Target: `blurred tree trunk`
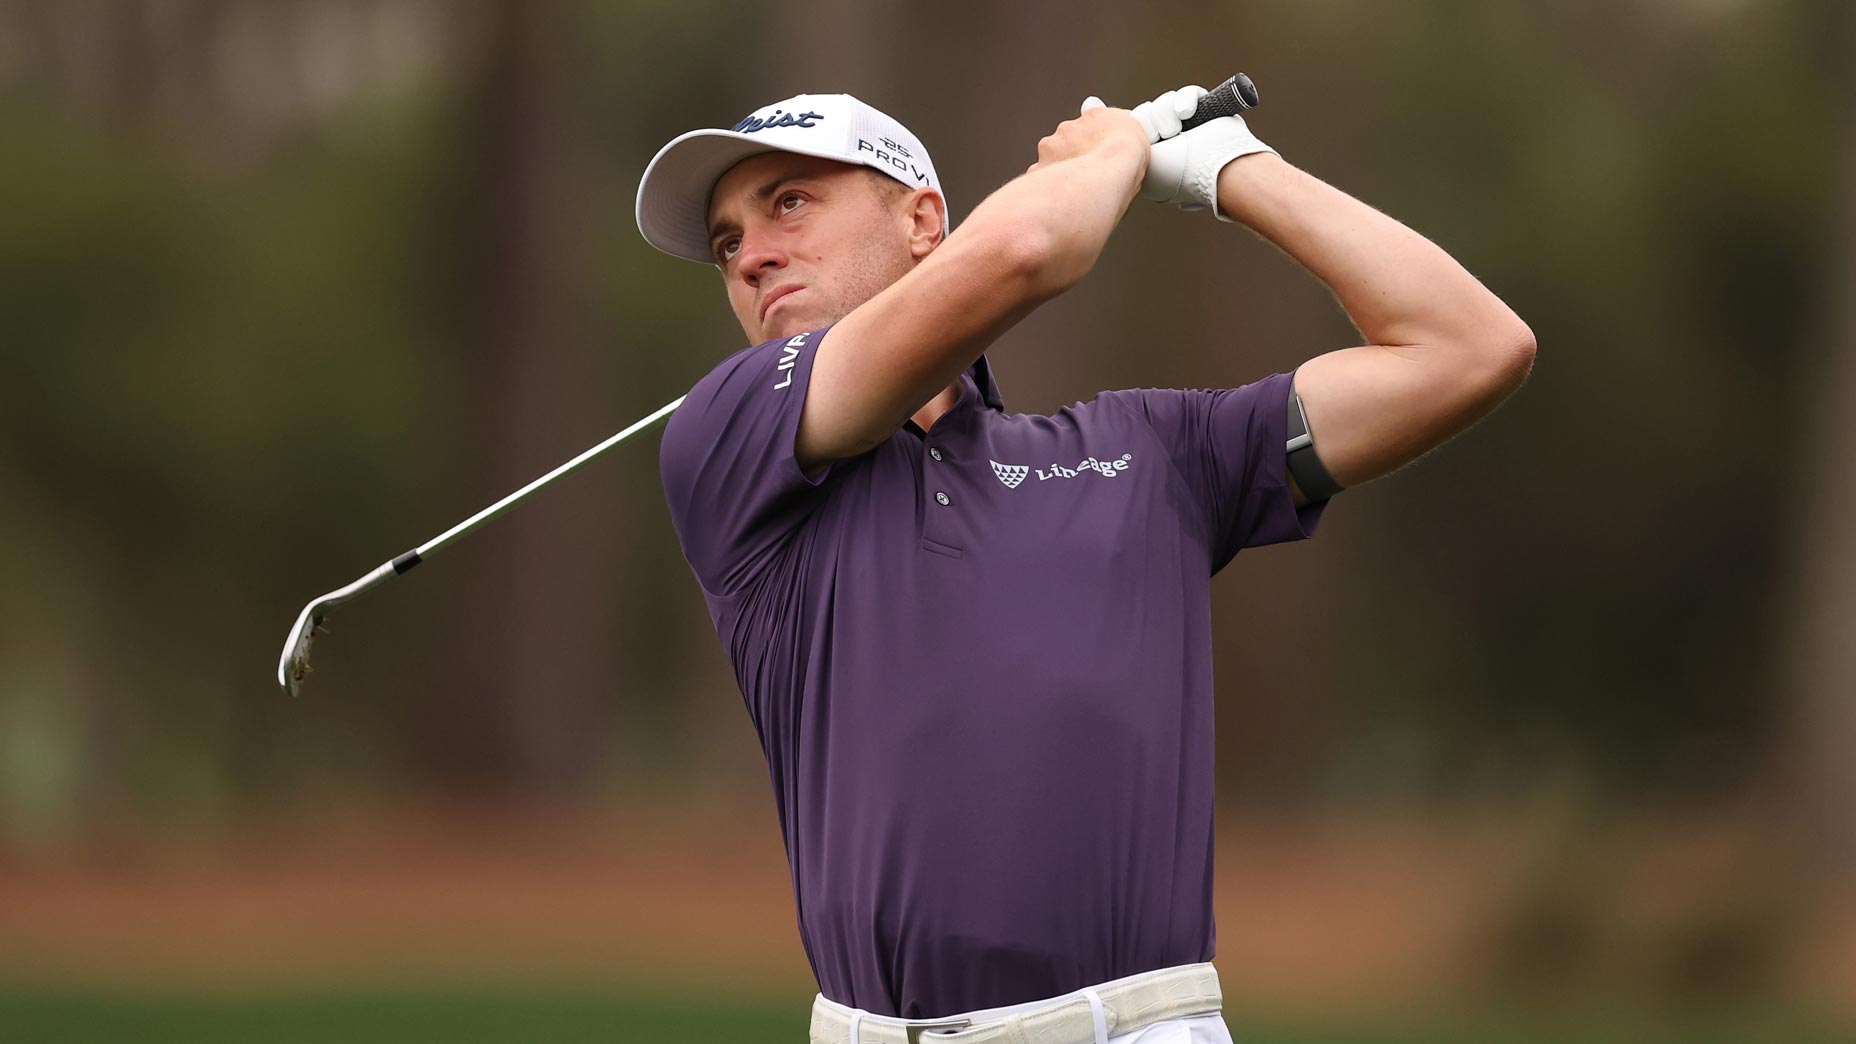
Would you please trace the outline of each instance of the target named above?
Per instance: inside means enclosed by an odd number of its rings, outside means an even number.
[[[585,379],[564,255],[573,245],[570,182],[575,141],[563,81],[571,44],[571,9],[506,0],[487,8],[461,111],[453,304],[457,373],[467,411],[457,422],[452,460],[469,509],[507,494],[597,440],[610,418],[594,381]],[[420,686],[418,719],[407,732],[431,775],[444,787],[502,793],[571,791],[596,769],[602,742],[595,687],[609,673],[602,666],[612,535],[593,531],[605,493],[597,478],[581,475],[546,490],[472,543],[477,560],[445,580],[450,596],[430,639],[444,651],[433,657],[435,684]]]
[[[1058,0],[1028,0],[1014,4],[955,3],[942,6],[918,28],[909,51],[932,59],[957,54],[966,67],[988,70],[987,76],[950,76],[932,84],[910,75],[894,101],[898,108],[920,117],[905,119],[937,158],[937,169],[948,188],[955,228],[997,187],[1018,176],[1037,159],[1037,143],[1063,121],[1077,116],[1083,99],[1094,93],[1126,106],[1138,99],[1114,98],[1130,58],[1128,30],[1134,20],[1129,10],[1088,8]],[[1102,335],[1107,317],[1115,310],[1114,296],[1087,289],[1069,293],[1037,310],[988,353],[1009,411],[1042,413],[1090,396],[1108,385],[1106,368],[1121,352],[1114,338]],[[1099,288],[1135,262],[1109,246],[1091,281]],[[899,43],[894,61],[905,60]]]
[[[1792,601],[1786,638],[1791,728],[1788,768],[1797,780],[1813,837],[1826,843],[1839,866],[1856,865],[1856,727],[1856,473],[1849,464],[1856,455],[1856,292],[1856,156],[1856,82],[1849,59],[1856,58],[1856,8],[1835,0],[1818,4],[1825,26],[1836,25],[1844,61],[1832,63],[1842,81],[1836,95],[1843,105],[1837,122],[1836,223],[1817,354],[1806,351],[1800,402],[1810,415],[1798,444],[1804,451],[1804,464],[1793,473],[1802,478],[1799,536],[1791,586]]]

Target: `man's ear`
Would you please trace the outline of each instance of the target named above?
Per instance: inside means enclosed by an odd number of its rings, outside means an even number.
[[[922,259],[943,240],[946,227],[945,216],[945,201],[935,189],[923,187],[913,191],[907,203],[909,223],[909,248],[916,261]]]

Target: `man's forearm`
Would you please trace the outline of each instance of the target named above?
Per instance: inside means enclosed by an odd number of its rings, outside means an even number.
[[[1051,163],[1042,163],[998,189],[976,208],[961,230],[961,235],[982,234],[996,224],[1012,235],[1036,237],[1037,298],[1046,298],[1067,289],[1087,274],[1137,193],[1144,154],[1122,142],[1108,142],[1093,151]]]
[[[1444,251],[1405,225],[1267,152],[1232,160],[1218,175],[1219,206],[1297,260],[1331,289],[1362,334],[1374,344],[1501,350],[1532,339],[1527,327],[1507,306]]]

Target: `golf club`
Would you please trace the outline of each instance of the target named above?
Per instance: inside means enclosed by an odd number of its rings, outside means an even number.
[[[586,463],[632,435],[670,414],[683,403],[684,397],[679,398],[418,547],[390,559],[352,583],[318,597],[304,606],[288,636],[278,665],[278,683],[288,695],[296,696],[310,668],[309,657],[313,639],[333,607],[352,600],[412,569],[443,546],[486,523],[537,490]],[[1207,121],[1255,107],[1259,100],[1255,84],[1240,71],[1200,98],[1193,115],[1182,123],[1186,131]]]
[[[407,572],[448,543],[490,521],[532,493],[590,461],[627,438],[672,413],[685,399],[681,396],[660,409],[582,453],[427,542],[393,558],[353,582],[310,601],[302,610],[285,643],[278,667],[278,683],[291,697],[298,694],[303,678],[310,672],[309,655],[314,637],[331,608],[361,596],[393,578]]]

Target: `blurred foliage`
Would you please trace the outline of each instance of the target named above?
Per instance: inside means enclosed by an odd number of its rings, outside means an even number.
[[[654,437],[623,447],[408,579],[336,613],[303,699],[288,702],[271,682],[279,644],[299,608],[675,397],[741,343],[713,271],[652,252],[631,223],[636,179],[663,141],[798,91],[847,90],[898,116],[932,146],[958,223],[1088,93],[1124,104],[1243,68],[1263,87],[1253,126],[1291,161],[1429,235],[1517,309],[1541,344],[1534,376],[1494,417],[1411,468],[1338,498],[1315,541],[1243,554],[1215,585],[1222,808],[1255,814],[1497,808],[1505,872],[1477,908],[1467,994],[1598,1006],[1574,1024],[1503,1013],[1451,1024],[1267,1024],[1227,1008],[1239,1037],[1280,1041],[1833,1040],[1822,1027],[1761,1014],[1822,914],[1807,846],[1785,828],[1799,804],[1856,816],[1848,790],[1798,772],[1802,737],[1837,727],[1786,681],[1788,638],[1806,609],[1786,573],[1817,568],[1799,535],[1814,492],[1848,487],[1835,447],[1800,453],[1813,395],[1856,346],[1833,315],[1856,268],[1856,223],[1837,224],[1856,171],[1855,17],[1847,0],[1637,0],[1224,3],[1159,15],[1132,5],[955,0],[933,7],[837,0],[761,9],[706,0],[555,3],[353,0],[256,5],[192,0],[0,1],[0,871],[28,872],[85,851],[131,876],[147,868],[110,840],[290,830],[291,811],[469,799],[767,805],[764,763],[660,500]],[[1011,410],[1046,413],[1110,387],[1238,385],[1356,341],[1345,314],[1293,261],[1232,226],[1140,205],[1079,290],[1042,308],[990,353]],[[665,1039],[700,1019],[706,1041],[789,1036],[804,1005],[655,998],[370,992],[234,999],[11,992],[0,996],[0,1040]],[[1647,807],[1672,820],[1703,807],[1747,828],[1682,863],[1645,856],[1683,847],[1633,815]]]
[[[1315,3],[1213,7],[1198,27],[1086,9],[1022,38],[1016,12],[955,2],[909,37],[913,16],[881,5],[820,4],[814,16],[711,5],[375,3],[0,6],[0,310],[0,561],[8,578],[0,604],[0,836],[48,845],[77,825],[143,816],[227,822],[282,804],[433,788],[518,793],[540,782],[584,796],[643,786],[764,786],[727,668],[663,517],[650,445],[630,447],[407,583],[338,614],[303,702],[286,703],[269,683],[277,647],[298,607],[679,393],[739,342],[711,272],[653,255],[630,226],[635,180],[658,143],[791,90],[849,88],[918,127],[947,173],[957,218],[1085,93],[1130,100],[1240,64],[1264,86],[1256,127],[1287,156],[1438,240],[1533,324],[1542,354],[1528,387],[1478,430],[1404,473],[1341,498],[1311,545],[1245,555],[1222,582],[1219,666],[1232,798],[1295,802],[1494,799],[1570,769],[1618,796],[1662,800],[1745,791],[1769,769],[1779,707],[1768,697],[1787,606],[1775,578],[1789,532],[1778,494],[1815,478],[1787,472],[1797,390],[1827,349],[1813,340],[1826,302],[1841,37],[1830,2]],[[995,352],[1011,408],[1042,412],[1117,384],[1236,384],[1352,341],[1344,318],[1288,260],[1213,222],[1135,213],[1084,290],[1049,307]],[[1020,57],[962,78],[926,78],[908,40],[941,54],[962,43]],[[1253,290],[1234,311],[1183,271],[1212,264]],[[1257,661],[1292,638],[1313,674]]]

